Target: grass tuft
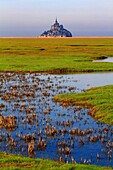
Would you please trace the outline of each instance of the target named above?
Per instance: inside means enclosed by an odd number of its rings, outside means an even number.
[[[77,105],[81,107],[87,107],[92,109],[89,112],[89,113],[93,118],[102,122],[107,123],[113,125],[113,91],[113,85],[109,85],[107,86],[100,87],[94,88],[92,88],[81,93],[63,94],[62,94],[55,96],[53,100],[57,102],[59,102],[63,105]]]

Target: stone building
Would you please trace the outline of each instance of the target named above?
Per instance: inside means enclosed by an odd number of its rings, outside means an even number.
[[[42,37],[72,37],[72,36],[71,32],[70,32],[63,27],[63,25],[60,25],[57,20],[57,18],[55,22],[53,25],[52,25],[50,30],[46,31],[43,31],[45,32],[40,35]]]

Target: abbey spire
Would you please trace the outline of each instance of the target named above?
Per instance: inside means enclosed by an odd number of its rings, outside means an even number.
[[[57,16],[55,21],[56,25],[58,23],[57,18]]]

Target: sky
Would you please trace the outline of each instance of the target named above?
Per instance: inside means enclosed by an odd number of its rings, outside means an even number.
[[[45,30],[49,30],[52,24],[54,24],[56,17],[58,18],[59,23],[64,25],[64,29],[65,28],[70,31],[73,35],[74,36],[113,36],[113,0],[0,0],[0,37],[22,37],[20,36],[29,37],[34,37],[38,36],[44,32]]]

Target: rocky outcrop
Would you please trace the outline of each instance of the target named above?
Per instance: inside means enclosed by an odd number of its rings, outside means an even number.
[[[60,25],[57,20],[56,18],[55,24],[51,26],[51,29],[47,31],[43,31],[45,32],[41,34],[41,37],[72,37],[71,31],[70,33],[68,30],[64,29],[63,25]]]

